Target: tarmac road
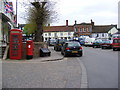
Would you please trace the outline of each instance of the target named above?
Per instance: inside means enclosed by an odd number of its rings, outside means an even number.
[[[112,49],[107,49],[103,50],[100,48],[84,47],[83,46],[84,50],[84,56],[80,58],[83,62],[87,70],[88,82],[88,87],[91,88],[118,88],[118,51],[112,51]]]

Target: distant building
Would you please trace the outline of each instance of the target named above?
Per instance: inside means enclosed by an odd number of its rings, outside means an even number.
[[[102,39],[108,39],[112,38],[112,35],[118,31],[117,29],[117,25],[95,25],[93,28],[92,32],[92,36],[93,38]]]
[[[44,41],[48,41],[50,39],[67,39],[67,40],[72,38],[74,33],[74,26],[72,25],[68,25],[68,20],[66,20],[66,25],[62,26],[50,26],[50,25],[44,28],[44,34],[43,32]]]
[[[50,26],[50,23],[48,26],[44,27],[43,34],[44,41],[48,41],[50,39],[71,39],[72,38],[74,33],[74,29],[73,25],[68,25],[68,20],[66,20],[66,25],[62,26]],[[27,24],[18,24],[18,28],[22,30],[24,30],[24,26]],[[23,40],[24,38],[27,39],[31,37],[31,35],[27,36],[29,35],[23,34]]]
[[[85,23],[77,24],[75,20],[74,28],[74,32],[78,34],[78,37],[83,36],[87,36],[91,37],[92,33],[92,29],[94,25],[94,23],[91,19],[91,23]]]
[[[44,41],[47,41],[51,39],[66,39],[68,40],[73,38],[75,33],[76,35],[77,33],[78,37],[90,36],[89,37],[100,39],[109,39],[113,37],[111,36],[118,32],[117,27],[117,25],[94,25],[94,23],[91,19],[91,23],[83,23],[77,24],[75,20],[75,24],[73,25],[68,25],[68,20],[66,20],[66,25],[62,26],[50,26],[50,23],[48,26],[44,27],[43,34]],[[18,27],[19,25],[19,29],[23,30],[25,25],[27,24],[19,24]],[[26,35],[22,35],[25,37],[26,37]],[[30,35],[29,37],[31,37]]]

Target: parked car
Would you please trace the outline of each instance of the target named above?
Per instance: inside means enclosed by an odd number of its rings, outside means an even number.
[[[65,42],[62,48],[61,53],[63,55],[65,56],[63,57],[70,55],[75,55],[78,54],[76,55],[82,56],[83,55],[83,51],[82,47],[79,42],[73,41],[69,42]]]
[[[94,42],[95,38],[85,38],[85,41],[84,46],[92,46],[93,42]]]
[[[83,38],[78,37],[74,37],[72,41],[77,41],[81,44],[79,45],[84,45],[84,41]]]
[[[113,38],[113,51],[120,49],[120,38]]]
[[[93,41],[93,45],[92,43],[93,48],[97,47],[101,47],[100,46],[102,42],[102,41],[103,40],[100,39]]]
[[[49,46],[54,46],[56,42],[56,40],[55,39],[51,39],[47,42]]]
[[[103,49],[108,48],[112,49],[112,44],[113,40],[103,40],[101,44],[101,48]]]
[[[60,51],[62,46],[63,46],[63,44],[68,40],[64,39],[57,39],[55,44],[54,47],[55,52],[56,51]]]

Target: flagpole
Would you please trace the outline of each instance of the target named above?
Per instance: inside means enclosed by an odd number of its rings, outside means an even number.
[[[16,0],[16,27],[17,25],[17,6],[18,2],[17,4],[18,0]]]

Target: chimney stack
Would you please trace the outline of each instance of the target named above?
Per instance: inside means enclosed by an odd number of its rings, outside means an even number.
[[[93,29],[94,27],[94,23],[91,18],[91,23]]]
[[[66,20],[66,26],[68,26],[68,20]]]
[[[50,27],[50,24],[47,25]]]
[[[77,22],[75,19],[75,24],[76,26]]]

